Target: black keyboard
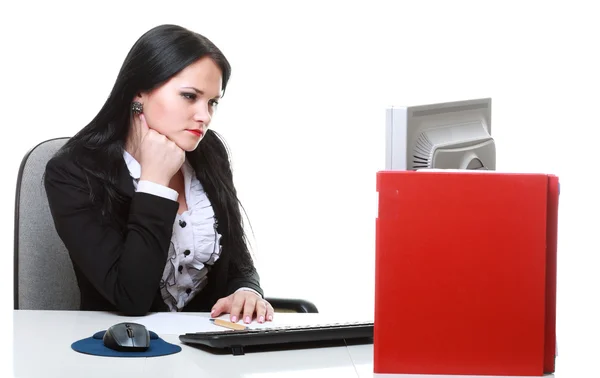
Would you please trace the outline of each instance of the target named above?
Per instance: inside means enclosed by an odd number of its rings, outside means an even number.
[[[233,355],[244,355],[244,347],[277,346],[289,346],[293,344],[300,348],[304,344],[312,344],[325,342],[362,343],[372,343],[374,322],[352,322],[350,323],[336,323],[305,326],[284,326],[258,329],[238,330],[227,330],[212,332],[187,333],[179,336],[180,341],[189,344],[199,344],[210,348],[230,350]]]

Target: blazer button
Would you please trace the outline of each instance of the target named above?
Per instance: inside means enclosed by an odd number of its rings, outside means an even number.
[[[185,226],[186,228],[186,222],[182,220],[179,220],[179,223],[180,227],[184,228]]]
[[[181,264],[178,268],[179,273],[181,273],[183,271],[183,267]]]
[[[190,250],[186,250],[183,252],[184,256],[188,256],[190,254]]]
[[[192,288],[187,288],[186,291],[187,294],[190,294],[192,290],[190,289]]]

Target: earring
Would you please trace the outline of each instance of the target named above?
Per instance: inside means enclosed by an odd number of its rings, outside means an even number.
[[[143,107],[141,103],[136,101],[134,101],[131,106],[131,109],[133,113],[137,114],[141,114],[143,111]]]

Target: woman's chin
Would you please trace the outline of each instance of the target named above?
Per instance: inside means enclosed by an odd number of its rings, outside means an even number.
[[[201,139],[200,139],[195,142],[196,143],[191,143],[188,141],[177,143],[178,147],[185,151],[186,152],[191,152],[195,150],[198,146]]]

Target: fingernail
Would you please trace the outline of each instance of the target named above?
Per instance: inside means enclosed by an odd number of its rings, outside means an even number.
[[[272,321],[273,317],[273,315],[272,314],[268,316],[268,320],[271,321]]]
[[[261,315],[259,318],[259,322],[262,323],[264,322],[264,316]]]
[[[236,321],[237,323],[237,317],[236,316],[232,316],[231,321],[235,323]]]
[[[246,316],[245,321],[246,323],[250,323],[250,321],[251,321],[249,316]]]

